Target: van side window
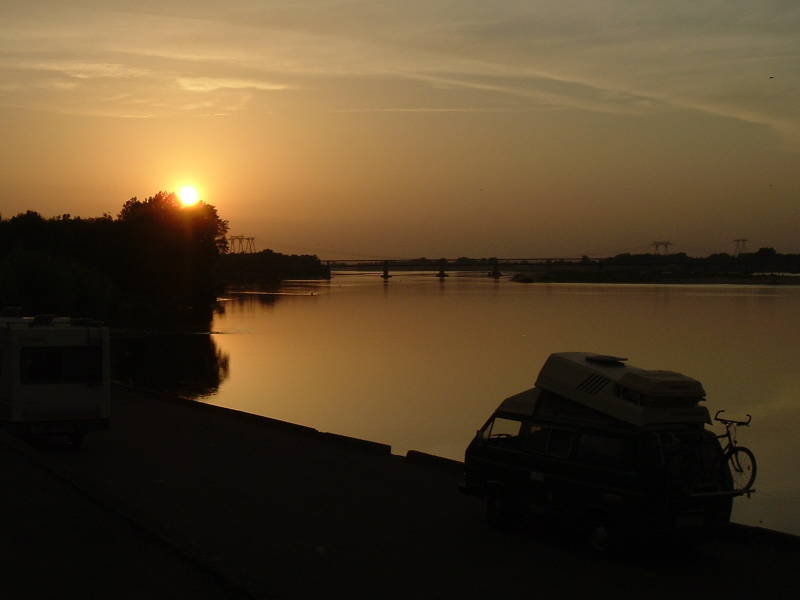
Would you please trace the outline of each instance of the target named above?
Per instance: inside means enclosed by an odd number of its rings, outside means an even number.
[[[522,421],[500,417],[495,417],[491,423],[483,430],[483,438],[491,441],[502,440],[507,440],[511,439],[516,441],[519,436],[522,425]]]
[[[550,433],[550,438],[547,450],[547,454],[556,458],[565,459],[569,457],[571,451],[573,438],[573,433],[570,431],[559,429],[552,429]]]
[[[625,439],[615,437],[593,434],[583,434],[580,439],[576,458],[581,462],[593,465],[618,469],[628,468],[630,464],[630,455]]]
[[[532,424],[528,426],[527,434],[524,439],[524,446],[526,450],[544,454],[547,449],[547,445],[549,434],[549,430],[540,425]]]

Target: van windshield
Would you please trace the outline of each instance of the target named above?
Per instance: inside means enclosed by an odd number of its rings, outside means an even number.
[[[20,375],[21,383],[25,385],[52,384],[99,384],[102,379],[102,356],[100,346],[57,346],[55,347],[30,347],[22,348],[20,354]]]
[[[522,424],[521,420],[499,417],[495,417],[484,429],[482,434],[485,439],[516,439],[520,435]]]

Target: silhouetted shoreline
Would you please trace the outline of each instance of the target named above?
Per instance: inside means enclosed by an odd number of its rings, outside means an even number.
[[[650,274],[619,274],[609,273],[600,275],[553,272],[542,274],[538,277],[532,275],[533,282],[548,283],[585,283],[608,284],[675,284],[730,285],[800,285],[800,277],[787,275],[771,275],[729,274],[723,273],[715,275],[677,276],[656,273]]]
[[[800,274],[753,274],[731,273],[685,275],[679,276],[655,272],[650,273],[615,271],[596,272],[576,270],[540,270],[530,269],[523,271],[508,269],[500,272],[499,279],[509,279],[515,283],[534,284],[558,283],[595,284],[653,284],[676,285],[753,285],[757,286],[780,285],[800,285]],[[455,269],[449,273],[455,275],[461,274],[472,277],[486,275],[477,269]],[[333,278],[351,273],[373,272],[373,270],[361,269],[341,269],[332,273]],[[418,274],[424,272],[432,277],[437,277],[437,270],[433,268],[409,268],[408,271]],[[398,269],[395,273],[403,274],[404,270]]]
[[[772,248],[761,248],[757,252],[734,255],[723,253],[700,257],[690,257],[684,253],[670,254],[621,254],[606,258],[592,258],[585,256],[579,258],[525,259],[481,258],[433,259],[423,258],[403,260],[361,261],[329,261],[328,266],[337,271],[362,271],[369,270],[400,271],[408,270],[438,272],[444,274],[449,271],[482,273],[493,278],[510,277],[517,283],[590,283],[609,284],[622,283],[781,285],[800,285],[800,254],[780,254]]]

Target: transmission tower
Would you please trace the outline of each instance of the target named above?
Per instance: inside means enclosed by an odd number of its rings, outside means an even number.
[[[735,257],[742,253],[745,252],[748,239],[744,238],[739,238],[734,240],[735,246]]]
[[[228,240],[229,244],[229,249],[231,253],[256,253],[255,244],[255,238],[242,235],[237,235],[235,236],[229,236]]]
[[[674,244],[670,241],[655,241],[650,244],[653,246],[655,254],[661,254],[660,249],[663,248],[663,254],[669,254],[669,247]]]

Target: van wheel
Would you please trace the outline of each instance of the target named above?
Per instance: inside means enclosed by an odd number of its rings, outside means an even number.
[[[85,434],[84,432],[74,432],[69,435],[69,440],[70,444],[73,448],[78,449],[82,446],[84,440]]]
[[[500,527],[502,521],[500,508],[496,492],[487,492],[484,499],[484,508],[486,521],[491,527],[498,528]]]
[[[26,443],[33,446],[35,442],[35,438],[33,430],[31,426],[25,426],[20,429],[17,434],[20,439]]]
[[[610,552],[614,547],[615,537],[614,532],[607,522],[602,521],[592,525],[589,535],[589,542],[592,548],[595,552],[604,554]]]
[[[487,492],[485,498],[485,514],[487,522],[491,527],[502,530],[508,530],[518,523],[520,515],[514,504],[502,490],[496,489]]]

